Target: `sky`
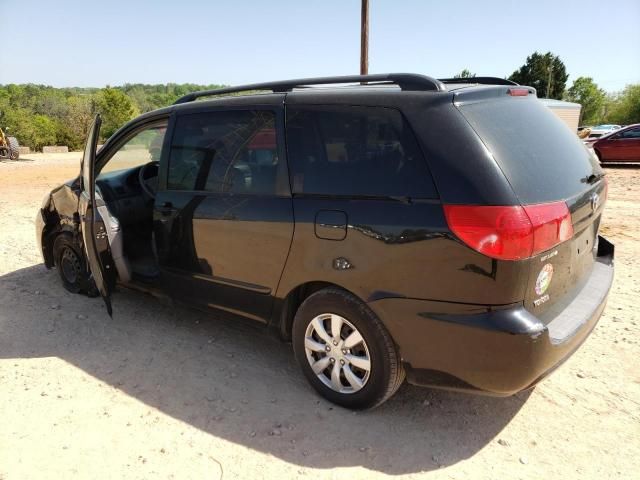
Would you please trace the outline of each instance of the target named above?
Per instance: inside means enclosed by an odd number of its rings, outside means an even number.
[[[360,35],[360,0],[279,0],[265,1],[233,0],[111,0],[103,1],[55,0],[0,0],[0,16],[5,27],[0,54],[0,83],[33,83],[57,86],[99,87],[129,83],[157,83],[238,84],[291,78],[359,73]],[[532,2],[483,0],[370,0],[369,73],[411,72],[440,77],[452,76],[465,68],[479,75],[506,77],[523,64],[530,53],[551,51],[562,59],[570,75],[568,85],[579,76],[591,76],[605,91],[619,91],[627,84],[640,82],[640,0],[537,0]]]

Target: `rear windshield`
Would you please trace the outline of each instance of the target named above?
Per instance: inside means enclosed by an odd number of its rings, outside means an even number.
[[[498,100],[463,104],[458,107],[493,155],[522,204],[532,204],[567,199],[589,188],[586,179],[593,174],[599,174],[601,170],[594,156],[590,154],[578,138],[560,119],[538,100],[531,98],[507,98]]]

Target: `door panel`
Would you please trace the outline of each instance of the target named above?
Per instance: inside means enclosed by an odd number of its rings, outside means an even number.
[[[597,142],[597,150],[601,153],[602,159],[606,161],[615,159],[615,143],[608,139]]]
[[[97,210],[95,176],[95,159],[101,123],[101,116],[97,114],[88,134],[82,161],[82,190],[79,203],[79,212],[81,220],[83,242],[88,264],[97,288],[105,303],[108,314],[112,315],[112,309],[110,296],[111,286],[107,278],[105,266],[107,262],[108,250],[104,225]]]
[[[154,215],[155,241],[163,279],[168,293],[194,304],[232,312],[266,323],[270,316],[275,293],[288,255],[293,233],[293,210],[284,155],[283,118],[281,105],[273,107],[218,109],[178,115],[174,124],[169,152],[161,168],[166,182],[161,180],[161,188],[155,200]]]
[[[640,161],[640,138],[622,138],[617,141],[620,143],[620,159],[626,161]]]
[[[293,215],[291,199],[286,197],[272,197],[217,195],[165,191],[159,193],[156,202],[158,206],[154,215],[157,247],[161,267],[169,280],[167,287],[170,293],[194,303],[230,311],[262,321],[267,321],[271,312],[272,296],[275,292],[288,254],[293,232]]]

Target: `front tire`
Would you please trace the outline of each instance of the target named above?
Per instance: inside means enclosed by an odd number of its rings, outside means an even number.
[[[65,289],[72,293],[84,293],[90,296],[96,296],[97,290],[88,270],[84,255],[70,234],[66,233],[62,233],[57,236],[53,246],[54,260],[63,285]]]
[[[302,304],[294,317],[292,338],[295,356],[309,382],[326,399],[344,407],[354,409],[366,409],[378,406],[394,394],[404,381],[404,372],[399,355],[390,335],[382,323],[366,304],[347,292],[336,288],[326,288],[311,295]]]

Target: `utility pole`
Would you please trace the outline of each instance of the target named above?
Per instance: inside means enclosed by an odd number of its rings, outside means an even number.
[[[368,75],[368,51],[369,29],[369,0],[362,0],[361,13],[361,47],[360,70],[360,75]]]

